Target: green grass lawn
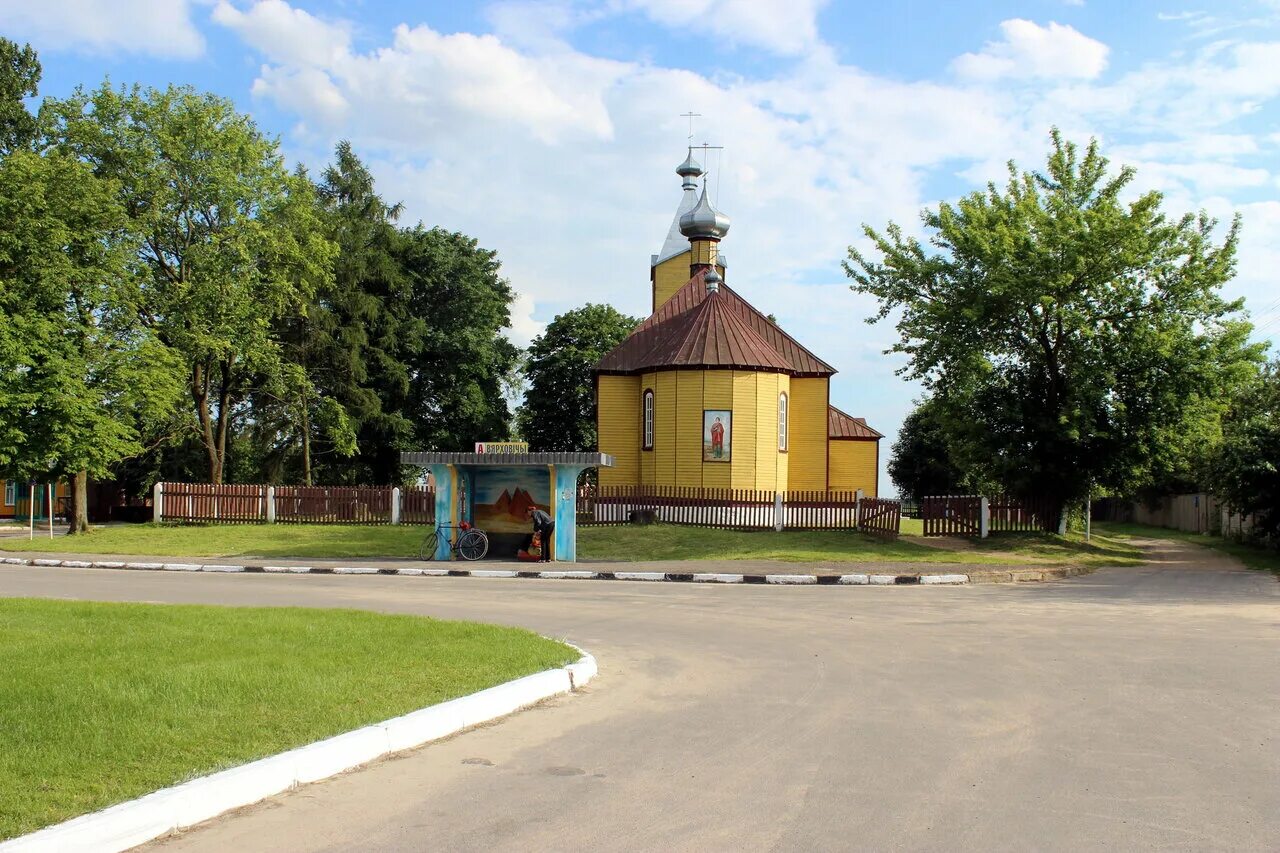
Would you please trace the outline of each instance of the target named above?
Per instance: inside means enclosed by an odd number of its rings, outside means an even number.
[[[269,755],[575,660],[578,654],[567,646],[519,629],[345,610],[238,608],[0,599],[0,838],[11,837],[199,776]]]
[[[22,537],[0,539],[0,550],[32,550],[103,554],[148,554],[178,556],[230,557],[234,556],[363,558],[386,557],[416,557],[419,547],[431,528],[423,525],[371,525],[279,524],[183,525],[147,523],[101,527],[84,536],[27,539]]]
[[[1028,564],[1128,565],[1139,561],[1140,550],[1120,539],[1096,535],[1090,545],[1074,534],[1065,538],[1047,534],[1017,534],[993,536],[986,540],[936,539],[929,545],[905,539],[885,541],[850,531],[735,531],[663,525],[637,526],[581,527],[578,533],[578,556],[581,561],[708,560],[771,559],[793,562],[826,561],[878,561]],[[415,557],[428,528],[421,526],[293,525],[225,525],[187,526],[143,524],[103,527],[87,535],[29,541],[24,538],[0,539],[0,549],[58,551],[92,554],[144,554],[183,557],[346,558]],[[915,530],[920,521],[907,519],[907,530]]]
[[[1097,536],[1087,545],[1080,537],[1062,537],[1046,534],[1015,534],[961,542],[938,540],[939,548],[908,540],[884,541],[851,531],[737,531],[661,525],[579,528],[578,547],[580,560],[717,560],[770,559],[794,562],[827,561],[851,562],[890,561],[931,563],[944,562],[1018,564],[1131,565],[1140,562],[1140,550],[1129,543]]]
[[[1219,551],[1237,558],[1249,568],[1274,572],[1280,575],[1280,553],[1263,547],[1216,536],[1186,532],[1141,524],[1106,522],[1098,522],[1093,525],[1094,532],[1101,530],[1107,535],[1120,540],[1135,538],[1160,538],[1188,542]]]

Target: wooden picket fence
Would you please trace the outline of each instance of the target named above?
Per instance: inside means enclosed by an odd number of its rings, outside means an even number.
[[[902,502],[897,500],[864,498],[861,504],[861,514],[857,528],[862,532],[883,538],[897,538],[900,532],[902,512]]]
[[[997,495],[989,498],[989,529],[990,533],[1009,532],[1030,532],[1035,531],[1056,532],[1058,526],[1057,509],[1052,500],[1043,497],[1017,498],[1010,495]]]
[[[361,487],[329,487],[277,486],[275,490],[275,518],[278,523],[376,524],[391,524],[391,488]]]
[[[313,486],[220,485],[167,482],[160,484],[162,521],[193,523],[265,523],[388,524],[392,523],[393,487],[335,487]],[[400,488],[400,523],[430,525],[435,521],[435,491],[430,487],[412,486]]]
[[[668,486],[582,486],[578,489],[578,524],[586,526],[618,525],[628,523],[634,513],[652,513],[661,523],[710,528],[749,530],[773,530],[777,520],[776,493],[772,491]],[[782,524],[785,529],[860,529],[873,535],[893,538],[899,535],[901,512],[900,501],[863,498],[861,520],[856,491],[790,491],[782,493]]]
[[[1043,531],[1056,532],[1058,523],[1057,508],[1051,499],[1042,497],[1019,498],[1005,494],[988,497],[988,534]],[[921,502],[921,514],[925,536],[981,536],[982,496],[972,495],[925,496]]]
[[[407,524],[434,525],[435,521],[435,488],[424,486],[401,487],[401,502],[400,523]]]
[[[951,496],[929,496],[922,498],[921,502],[924,536],[980,536],[981,496],[973,495]]]
[[[858,525],[856,491],[789,491],[783,493],[783,511],[784,527],[794,529],[856,529]]]
[[[654,512],[660,522],[689,526],[737,529],[772,529],[774,525],[774,491],[652,486],[585,486],[578,489],[578,524],[583,525],[613,525],[629,523],[632,512]]]
[[[267,487],[260,485],[220,485],[166,482],[162,484],[164,498],[162,521],[222,523],[264,523],[267,518]]]

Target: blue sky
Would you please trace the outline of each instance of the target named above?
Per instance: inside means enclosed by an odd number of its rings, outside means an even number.
[[[641,316],[648,308],[648,258],[660,245],[681,190],[673,169],[684,157],[686,111],[700,112],[695,140],[726,146],[710,159],[712,190],[734,225],[723,245],[730,283],[841,372],[833,379],[832,402],[893,437],[919,389],[894,375],[902,361],[881,354],[894,340],[892,325],[864,325],[875,305],[849,292],[839,264],[865,221],[878,227],[892,219],[915,230],[919,209],[1001,177],[1007,159],[1038,166],[1053,124],[1080,142],[1097,135],[1114,161],[1138,168],[1137,189],[1160,189],[1172,214],[1203,208],[1221,219],[1244,215],[1239,274],[1228,293],[1246,298],[1262,337],[1280,343],[1280,50],[1280,0],[1129,2],[1034,0],[1030,2],[824,2],[820,0],[500,0],[488,3],[273,0],[0,0],[0,33],[35,45],[45,66],[44,94],[65,95],[78,83],[187,83],[231,97],[280,141],[288,159],[322,169],[336,140],[348,137],[378,176],[385,197],[406,202],[406,219],[466,231],[498,251],[519,297],[510,336],[523,344],[557,313],[592,300]]]

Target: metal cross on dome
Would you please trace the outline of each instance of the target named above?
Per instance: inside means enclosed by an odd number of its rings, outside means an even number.
[[[688,138],[689,146],[692,147],[692,140],[694,135],[693,130],[693,120],[697,117],[702,117],[702,114],[691,111],[680,115],[689,119],[689,131]]]

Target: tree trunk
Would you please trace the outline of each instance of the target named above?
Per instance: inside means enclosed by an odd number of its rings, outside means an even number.
[[[73,506],[68,531],[68,535],[89,533],[87,514],[87,471],[81,470],[74,474],[72,502]]]
[[[207,453],[209,464],[209,483],[221,484],[222,470],[221,459],[217,451],[208,403],[208,375],[202,365],[196,364],[192,371],[192,394],[201,431],[201,439]]]
[[[225,467],[225,458],[230,416],[230,403],[232,392],[234,355],[221,363],[221,381],[219,387],[217,441],[216,449],[217,465],[217,479],[213,481],[216,485],[222,483]]]
[[[309,419],[306,402],[304,397],[301,420],[302,426],[303,473],[304,483],[305,486],[312,486],[310,429]]]

